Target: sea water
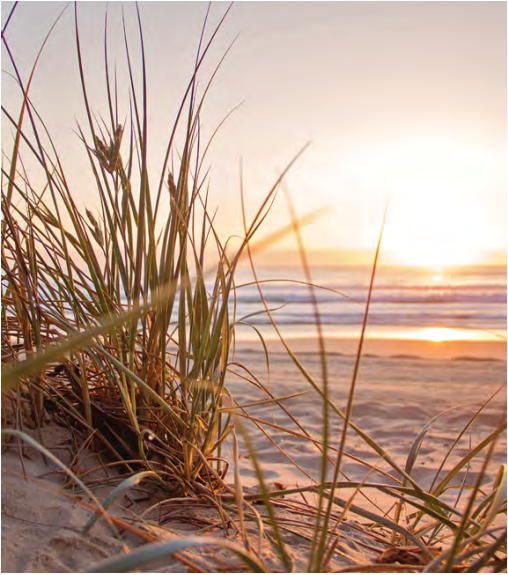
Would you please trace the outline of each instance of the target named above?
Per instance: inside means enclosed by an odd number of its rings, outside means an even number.
[[[377,268],[368,315],[369,338],[449,340],[502,340],[506,338],[506,266],[471,266],[443,270],[393,266]],[[269,328],[271,320],[261,299],[260,289],[273,318],[286,337],[315,337],[315,328],[318,317],[325,333],[335,337],[357,337],[365,315],[372,269],[365,266],[338,266],[328,265],[312,269],[312,283],[319,287],[311,288],[297,281],[305,281],[302,269],[292,266],[265,266],[258,269],[258,278],[262,283],[254,286],[247,270],[240,270],[236,292],[236,321],[250,324],[263,332],[264,337],[271,337],[274,333]],[[242,325],[236,330],[241,340],[253,337],[253,330]]]

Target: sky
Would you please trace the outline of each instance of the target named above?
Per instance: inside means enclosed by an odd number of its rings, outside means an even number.
[[[300,217],[320,209],[318,220],[303,229],[304,242],[310,251],[372,258],[387,209],[381,255],[389,262],[434,267],[505,260],[507,203],[506,94],[506,2],[237,2],[232,8],[214,44],[201,81],[204,86],[211,71],[234,40],[209,93],[203,113],[203,133],[210,135],[230,111],[241,104],[220,129],[206,161],[210,168],[211,203],[219,208],[217,223],[224,237],[241,233],[240,186],[242,180],[251,216],[283,169],[305,145],[310,144],[287,175],[284,184]],[[141,2],[139,6],[145,39],[148,85],[151,177],[155,186],[175,114],[192,72],[199,36],[208,5],[200,2]],[[74,9],[71,4],[58,23],[44,51],[34,79],[32,97],[52,133],[79,198],[87,207],[93,202],[92,185],[80,167],[84,152],[75,133],[77,123],[85,120],[75,49]],[[27,77],[43,39],[65,4],[57,2],[24,2],[19,5],[5,34],[23,77]],[[79,26],[90,98],[98,114],[106,112],[103,55],[105,2],[85,2],[78,5]],[[109,60],[117,62],[120,96],[128,93],[121,22],[121,3],[109,3]],[[134,3],[123,4],[134,65],[139,74],[139,51]],[[2,47],[2,103],[16,111],[16,88],[8,74],[10,64]],[[267,233],[289,220],[285,197],[282,193],[265,228]],[[211,6],[210,29],[219,20],[229,4],[215,1]],[[10,128],[2,118],[2,148],[10,149],[12,138]],[[295,243],[287,239],[271,249],[274,258]],[[2,2],[2,24],[13,3]]]

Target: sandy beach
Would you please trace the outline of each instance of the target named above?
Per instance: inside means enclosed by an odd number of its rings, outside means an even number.
[[[118,520],[124,544],[116,537],[103,519],[84,538],[79,533],[91,515],[90,504],[84,495],[73,496],[76,487],[31,449],[27,449],[22,460],[17,449],[10,449],[2,455],[2,572],[82,572],[110,556],[121,553],[123,544],[135,547],[150,541],[174,537],[179,534],[226,536],[240,543],[239,537],[230,531],[226,534],[217,515],[196,499],[191,506],[168,502],[147,515],[148,523],[139,519],[145,510],[168,496],[144,485],[134,488],[113,507],[113,516]],[[404,466],[411,445],[418,433],[430,419],[449,409],[426,434],[414,472],[415,479],[427,486],[431,483],[448,448],[478,408],[505,383],[506,371],[500,346],[454,344],[452,353],[457,355],[453,361],[444,357],[450,350],[439,349],[439,344],[390,344],[386,341],[368,343],[360,371],[352,420],[386,449],[399,465]],[[266,422],[262,427],[266,433],[248,423],[246,428],[255,446],[267,482],[278,482],[290,487],[307,485],[318,478],[320,454],[311,442],[279,430],[276,426],[298,431],[297,426],[275,407],[266,405],[247,408],[250,415]],[[344,525],[342,554],[335,559],[336,568],[375,562],[384,546],[356,528],[357,517],[351,513]],[[503,388],[479,416],[452,453],[443,470],[447,471],[473,446],[490,433],[504,413],[506,395]],[[338,407],[344,410],[354,359],[350,352],[355,342],[335,341],[328,360],[330,394]],[[276,346],[272,346],[270,369],[270,390],[275,397],[282,397],[308,390],[308,386],[287,356]],[[282,402],[299,423],[314,437],[321,437],[321,403],[315,391]],[[389,470],[354,432],[350,432],[343,471],[351,480],[361,480],[369,470],[354,459],[359,458],[383,470]],[[101,501],[119,480],[115,473],[110,474],[111,485],[104,485],[105,475],[85,473],[98,464],[97,456],[85,447],[71,466],[93,489],[99,479],[102,487],[94,491]],[[151,571],[172,572],[210,568],[210,560],[217,559],[217,551],[200,549],[182,554],[184,563],[173,559],[152,566]],[[43,443],[65,462],[70,463],[71,434],[52,423],[41,431]],[[245,344],[236,351],[234,361],[243,363],[267,386],[263,353]],[[266,397],[253,386],[231,374],[230,387],[239,405],[251,403]],[[319,357],[311,352],[310,342],[292,341],[292,346],[307,369],[320,381]],[[308,548],[304,538],[287,533],[287,541],[298,565],[303,569]],[[240,455],[242,481],[246,487],[258,484],[245,446]],[[498,441],[488,480],[493,479],[497,467],[505,461],[506,437],[502,436]],[[338,443],[342,427],[338,417],[332,417],[332,447]],[[370,505],[386,510],[390,498],[373,495]],[[264,560],[276,566],[275,553],[265,545]],[[228,572],[234,572],[234,560],[221,551]],[[369,481],[387,480],[380,472],[373,472]],[[276,445],[302,468],[299,472]],[[439,353],[424,357],[430,347]],[[252,524],[250,530],[256,538],[256,525]],[[474,474],[478,466],[473,466],[467,473]],[[296,516],[299,520],[310,521],[304,516]],[[465,469],[457,479],[463,480]]]
[[[352,420],[382,445],[403,465],[411,445],[422,428],[434,417],[448,410],[434,425],[425,439],[417,474],[422,481],[431,479],[438,467],[447,448],[473,415],[488,398],[505,385],[506,379],[505,361],[506,345],[502,343],[474,342],[427,342],[378,340],[367,341],[358,379]],[[345,410],[355,357],[353,353],[358,344],[350,340],[327,340],[330,393],[336,405]],[[274,396],[282,397],[309,390],[309,386],[290,359],[277,345],[272,346],[278,351],[271,357],[271,390]],[[504,414],[506,393],[502,388],[477,419],[449,461],[449,465],[467,449],[471,438],[473,445],[493,430]],[[283,403],[301,423],[318,438],[321,433],[321,401],[314,391]],[[310,475],[318,469],[318,455],[309,442],[270,430],[270,438],[284,443],[284,449],[290,452]],[[303,480],[301,474],[296,474],[292,465],[279,461],[270,442],[257,429],[255,446],[266,451],[266,463],[273,479],[291,483]],[[310,350],[317,344],[300,340],[289,340],[291,347],[317,382],[321,382],[319,357]],[[350,453],[375,462],[377,457],[353,431],[348,438]],[[269,405],[249,409],[256,416],[284,427],[292,424],[283,416],[273,413]],[[251,367],[264,365],[264,356],[261,351],[239,352],[240,361]],[[359,481],[367,470],[350,461],[346,465],[346,470]],[[337,444],[343,426],[340,417],[333,417],[333,435]],[[506,437],[497,445],[498,463],[505,461]],[[239,398],[247,386],[243,383],[232,387]],[[262,396],[250,392],[249,401]]]

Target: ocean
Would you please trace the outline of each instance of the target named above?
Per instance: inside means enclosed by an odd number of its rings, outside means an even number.
[[[368,321],[368,333],[370,338],[397,339],[496,341],[506,339],[506,305],[507,273],[506,266],[469,266],[444,271],[406,267],[379,267],[376,274]],[[359,335],[365,311],[371,267],[351,266],[322,266],[312,268],[312,282],[319,286],[311,292],[308,286],[296,282],[304,280],[302,270],[293,266],[267,266],[257,269],[259,279],[264,281],[260,287],[274,319],[286,337],[315,336],[316,315],[313,296],[317,302],[321,324],[326,335],[336,337],[355,337]],[[255,332],[246,323],[262,331],[265,338],[274,336],[270,318],[264,308],[257,286],[249,283],[252,279],[249,270],[239,270],[236,294],[236,320],[243,323],[237,327],[237,336],[241,339],[256,338]]]

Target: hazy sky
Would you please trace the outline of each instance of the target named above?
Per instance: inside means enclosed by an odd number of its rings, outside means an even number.
[[[484,252],[506,252],[506,2],[239,2],[234,5],[217,40],[201,83],[238,32],[239,36],[216,79],[203,114],[204,131],[208,134],[237,103],[244,103],[223,127],[210,154],[212,197],[219,210],[223,234],[241,232],[239,193],[241,160],[250,210],[254,209],[282,169],[306,142],[312,143],[286,179],[299,215],[323,206],[326,214],[304,232],[310,249],[374,250],[388,196],[390,200],[383,252],[397,261],[432,264],[465,263],[480,258]],[[207,4],[199,2],[140,2],[147,54],[153,186],[158,180],[158,170],[175,114],[193,67],[197,43]],[[48,44],[35,79],[32,96],[63,152],[68,168],[79,181],[76,169],[79,144],[74,133],[75,119],[84,120],[76,56],[73,24],[74,8],[69,6]],[[21,2],[11,22],[6,36],[25,79],[42,39],[65,3],[51,2]],[[88,82],[95,110],[105,112],[105,99],[102,49],[105,2],[88,2],[77,5]],[[109,4],[110,57],[117,60],[121,94],[127,95],[120,3]],[[123,3],[133,53],[138,52],[134,3]],[[2,74],[2,101],[7,107],[13,103],[14,82]],[[283,196],[268,226],[280,225],[286,216]],[[214,1],[211,21],[216,23],[228,4]],[[85,203],[91,201],[87,182],[76,188]],[[10,131],[3,120],[3,148],[10,148]],[[2,1],[3,23],[12,4]],[[3,48],[2,70],[11,69]]]

